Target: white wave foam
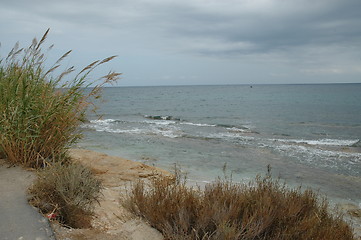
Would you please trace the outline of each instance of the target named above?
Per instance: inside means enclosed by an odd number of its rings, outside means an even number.
[[[141,123],[146,123],[145,127],[134,127],[129,129],[129,126],[123,129],[116,125],[112,124],[117,122],[120,120],[110,119],[103,119],[99,120],[92,120],[87,124],[83,124],[82,127],[92,129],[99,132],[104,132],[122,134],[130,134],[153,135],[160,135],[166,137],[173,138],[182,137],[181,131],[177,128],[173,126],[165,126],[172,124],[172,121],[168,121],[165,123],[162,121],[154,121],[150,120],[145,122],[138,122]]]
[[[219,133],[209,134],[209,136],[208,137],[217,139],[232,140],[241,140],[242,142],[247,141],[254,141],[255,139],[255,137],[249,136],[240,135],[239,133],[226,132],[223,132]]]
[[[280,146],[275,146],[275,149],[286,154],[294,157],[300,155],[300,154],[306,156],[306,157],[302,158],[308,161],[312,161],[312,159],[317,159],[317,161],[325,161],[330,162],[334,162],[335,160],[342,161],[347,158],[347,164],[353,164],[361,162],[361,153],[350,152],[346,152],[334,150],[328,150],[308,147],[304,146],[294,145],[278,145]]]
[[[233,127],[231,128],[226,128],[227,130],[231,132],[246,133],[251,133],[251,131],[247,128],[241,128]]]
[[[165,137],[173,138],[177,138],[182,136],[182,134],[177,133],[179,132],[181,132],[176,129],[163,129],[155,128],[157,129],[152,129],[151,133],[158,135],[161,135]]]
[[[133,129],[103,129],[103,131],[111,133],[126,134],[140,134],[144,133],[144,130],[143,129],[135,128]]]
[[[90,123],[100,125],[110,125],[108,124],[116,122],[119,120],[111,119],[99,119],[97,120],[90,120]]]
[[[216,127],[216,125],[208,124],[197,123],[187,122],[182,122],[179,124],[184,125],[196,126],[203,127]]]
[[[172,125],[176,124],[176,121],[169,120],[165,121],[161,120],[146,120],[142,122],[144,123],[158,125]]]
[[[174,138],[176,138],[182,136],[178,134],[171,130],[153,129],[143,129],[139,128],[127,129],[112,129],[106,126],[94,126],[96,127],[90,127],[96,131],[100,132],[104,132],[120,134],[132,134],[151,135],[160,135],[165,137]]]
[[[313,140],[295,139],[271,139],[271,140],[280,142],[289,143],[303,144],[314,145],[319,145],[338,146],[350,146],[358,142],[360,140],[349,140],[331,139],[325,139]]]

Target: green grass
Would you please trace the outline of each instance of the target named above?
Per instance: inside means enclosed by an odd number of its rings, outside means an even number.
[[[92,104],[90,100],[98,97],[101,87],[106,83],[112,82],[118,78],[119,73],[111,72],[103,77],[98,81],[88,79],[91,72],[96,68],[112,60],[115,56],[91,63],[75,75],[75,67],[68,68],[59,74],[55,75],[56,70],[61,68],[62,61],[69,55],[71,51],[66,52],[53,66],[47,69],[45,61],[46,57],[42,50],[49,29],[39,42],[35,39],[29,47],[20,49],[17,43],[7,57],[0,60],[0,153],[5,156],[11,162],[29,167],[43,167],[54,161],[59,161],[67,153],[67,149],[77,142],[80,137],[79,126],[85,118],[85,113]],[[97,84],[88,94],[83,90],[91,84]]]
[[[74,67],[67,68],[59,74],[55,74],[62,68],[61,63],[72,52],[69,51],[62,55],[51,67],[47,68],[46,57],[42,49],[48,33],[49,29],[38,42],[35,38],[29,47],[20,49],[17,43],[7,57],[0,59],[0,156],[6,158],[9,162],[38,169],[38,177],[34,184],[29,190],[31,197],[30,202],[45,214],[54,214],[59,221],[72,227],[89,227],[94,205],[100,197],[101,184],[88,169],[78,163],[72,162],[68,155],[68,149],[81,138],[80,125],[85,119],[87,111],[96,106],[92,102],[101,96],[101,90],[104,84],[113,82],[119,77],[120,73],[112,72],[98,79],[92,80],[90,76],[94,69],[112,60],[115,56],[108,57],[100,61],[95,61],[84,68],[76,75]],[[90,85],[94,86],[89,90]]]
[[[155,179],[150,185],[140,182],[133,187],[125,206],[132,212],[144,218],[164,235],[165,239],[183,240],[204,239],[224,240],[228,239],[257,240],[261,239],[268,240],[283,240],[311,239],[340,240],[355,239],[351,227],[343,221],[341,216],[329,214],[327,200],[322,200],[311,190],[290,189],[268,176],[264,178],[257,177],[255,181],[248,184],[236,184],[226,180],[219,180],[207,185],[204,190],[197,188],[190,188],[186,186],[185,182],[173,181],[167,178]]]

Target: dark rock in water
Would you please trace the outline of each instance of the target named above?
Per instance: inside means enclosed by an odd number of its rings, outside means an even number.
[[[357,142],[351,145],[351,147],[361,147],[361,140],[358,140]]]
[[[146,118],[157,120],[162,120],[162,117],[160,116],[146,116]]]

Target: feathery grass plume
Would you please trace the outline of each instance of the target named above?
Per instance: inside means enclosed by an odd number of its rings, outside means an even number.
[[[19,49],[19,43],[17,43],[5,59],[0,59],[0,152],[6,155],[7,159],[14,163],[19,163],[29,167],[42,167],[51,163],[54,159],[59,160],[59,156],[64,156],[69,148],[81,137],[79,126],[85,118],[86,111],[93,106],[92,99],[99,97],[100,90],[104,84],[112,83],[119,78],[119,73],[111,72],[103,78],[92,80],[88,79],[90,73],[97,67],[112,60],[115,56],[99,61],[89,67],[84,69],[72,79],[69,74],[76,68],[72,67],[55,76],[55,70],[61,68],[61,63],[72,51],[67,52],[60,57],[52,67],[46,68],[45,58],[42,49],[50,29],[48,29],[39,42],[35,38],[29,47],[24,49]],[[90,92],[86,93],[85,88],[95,85]],[[64,83],[64,77],[70,78]]]
[[[166,178],[154,179],[149,186],[142,182],[139,182],[133,186],[132,191],[125,205],[130,211],[144,218],[164,235],[165,239],[181,240],[186,239],[210,239],[214,240],[233,239],[251,240],[256,239],[279,240],[309,239],[348,240],[356,239],[353,235],[352,228],[344,221],[340,215],[334,215],[328,212],[328,205],[326,200],[322,200],[311,190],[301,191],[301,189],[290,189],[267,176],[263,178],[259,177],[249,184],[238,184],[225,180],[218,180],[207,185],[204,190],[186,187],[184,182],[171,181]]]

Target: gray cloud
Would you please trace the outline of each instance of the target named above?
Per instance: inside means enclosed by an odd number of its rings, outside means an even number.
[[[287,1],[236,1],[232,0],[226,1],[196,1],[190,0],[180,1],[165,1],[159,0],[147,1],[143,0],[135,1],[114,1],[110,0],[100,1],[62,1],[58,2],[37,0],[29,6],[28,1],[10,1],[7,7],[13,10],[18,9],[23,11],[22,15],[27,18],[28,12],[32,13],[33,19],[41,18],[50,22],[57,22],[61,25],[72,25],[76,28],[90,28],[97,31],[102,30],[118,31],[131,30],[137,34],[144,33],[158,35],[159,39],[176,38],[185,39],[190,41],[195,40],[195,46],[190,49],[195,50],[197,43],[201,40],[210,40],[214,42],[222,42],[226,45],[235,46],[239,45],[238,53],[261,52],[313,44],[317,45],[330,44],[359,44],[361,37],[361,14],[361,2],[357,0],[335,1],[311,1],[307,0]],[[243,46],[248,44],[249,50]],[[212,53],[212,47],[208,50]]]
[[[243,9],[241,5],[238,12],[235,10],[231,13],[217,12],[216,9],[206,11],[200,8],[195,10],[195,8],[186,10],[175,17],[172,26],[170,35],[174,34],[191,39],[203,38],[204,39],[215,39],[234,46],[239,42],[241,47],[245,44],[249,44],[249,49],[242,47],[238,49],[233,49],[232,53],[241,54],[243,53],[271,51],[308,45],[341,44],[359,44],[361,39],[361,31],[359,27],[361,24],[361,17],[358,13],[361,9],[361,3],[354,1],[349,4],[342,5],[343,1],[334,2],[330,1],[325,1],[320,5],[315,7],[313,2],[305,1],[274,1],[267,11],[255,8],[251,10]],[[211,46],[208,52],[212,52]]]
[[[38,35],[48,27],[52,28],[56,40],[60,41],[61,47],[78,47],[87,54],[91,52],[107,52],[111,49],[117,49],[131,58],[137,56],[147,59],[151,56],[155,59],[150,65],[165,62],[167,58],[178,56],[178,61],[187,64],[196,63],[201,56],[205,62],[212,61],[220,61],[236,67],[240,64],[263,64],[264,72],[272,68],[280,68],[284,73],[273,73],[268,75],[283,76],[296,72],[306,75],[328,74],[341,75],[350,72],[359,73],[361,57],[361,2],[357,0],[311,0],[296,0],[292,1],[274,0],[185,0],[181,1],[159,0],[106,0],[102,1],[88,0],[69,1],[71,0],[55,1],[35,0],[30,2],[25,0],[3,2],[0,11],[0,26],[2,30],[2,41],[10,41],[11,36],[24,37]],[[191,75],[200,75],[192,67],[188,66]],[[168,68],[177,73],[176,66]],[[298,70],[293,66],[298,65]],[[256,73],[250,73],[251,77]]]

